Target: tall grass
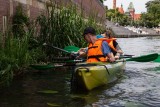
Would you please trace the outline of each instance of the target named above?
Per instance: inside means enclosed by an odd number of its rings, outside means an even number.
[[[0,57],[1,55],[0,62],[0,86],[3,86],[3,84],[8,84],[12,79],[14,75],[18,75],[24,72],[24,69],[27,68],[30,63],[35,62],[38,60],[33,57],[36,54],[29,50],[30,45],[31,46],[30,42],[33,32],[32,30],[25,30],[26,26],[27,27],[25,22],[23,21],[23,17],[26,21],[27,18],[20,8],[22,8],[23,7],[19,6],[17,8],[17,11],[20,10],[20,12],[16,12],[15,16],[13,18],[13,27],[11,27],[8,23],[8,28],[5,33],[0,35]],[[19,28],[21,29],[18,29]]]
[[[16,75],[22,73],[23,71],[22,69],[27,67],[27,64],[28,66],[32,58],[31,57],[29,54],[28,47],[28,38],[29,36],[27,35],[23,38],[21,39],[15,38],[9,34],[10,35],[6,35],[5,34],[6,38],[4,42],[4,47],[1,48],[0,53],[1,58],[0,59],[0,80],[3,80],[0,82],[5,83],[5,82],[7,83],[13,78],[13,74]],[[10,68],[9,66],[10,64]]]
[[[37,22],[40,26],[40,32],[39,41],[43,43],[44,42],[50,43],[51,44],[60,48],[63,48],[68,45],[74,45],[79,47],[83,47],[86,44],[83,37],[82,36],[83,31],[87,26],[91,26],[95,27],[98,31],[98,32],[105,28],[101,27],[103,26],[98,26],[96,21],[93,17],[89,17],[86,22],[86,20],[83,16],[83,11],[81,11],[81,13],[77,11],[77,9],[76,5],[69,5],[66,7],[60,6],[55,3],[51,2],[51,5],[47,7],[47,16],[43,15],[42,15],[37,18]]]
[[[69,5],[65,7],[59,5],[55,3],[51,2],[51,6],[47,6],[47,16],[46,14],[42,14],[37,18],[36,23],[37,24],[38,24],[40,28],[38,33],[38,37],[33,35],[37,33],[34,26],[31,25],[33,24],[29,24],[28,18],[22,13],[22,9],[18,9],[20,10],[14,18],[17,18],[13,21],[13,30],[9,30],[5,33],[5,37],[0,34],[0,57],[1,55],[0,62],[0,85],[6,83],[8,84],[10,80],[12,80],[13,76],[24,72],[23,68],[27,68],[29,64],[36,63],[52,61],[49,57],[56,56],[61,56],[64,54],[56,51],[52,51],[52,49],[43,47],[42,44],[45,42],[52,45],[60,48],[64,48],[66,46],[70,45],[74,45],[78,47],[84,47],[87,45],[82,36],[81,36],[85,27],[90,26],[94,27],[99,33],[105,27],[97,25],[97,22],[93,16],[97,16],[96,15],[92,15],[89,17],[84,19],[83,12],[84,11],[77,11],[77,9],[76,5]],[[18,30],[14,29],[15,28],[21,28]],[[20,18],[24,18],[24,20],[22,19]],[[22,22],[18,21],[22,20]],[[18,7],[21,8],[21,6]]]

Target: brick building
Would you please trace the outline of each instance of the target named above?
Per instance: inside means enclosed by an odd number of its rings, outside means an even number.
[[[118,10],[121,14],[125,14],[131,18],[132,20],[136,20],[135,21],[140,19],[141,15],[142,14],[135,14],[135,9],[133,4],[131,1],[130,3],[126,11],[127,12],[124,12],[122,4],[121,7],[117,7],[116,4],[116,0],[113,0],[113,9],[119,8],[118,9]]]
[[[17,7],[19,3],[22,4],[23,8],[29,17],[34,20],[41,12],[42,11],[44,11],[46,7],[46,2],[51,1],[49,0],[0,0],[0,32],[4,32],[8,25],[9,22],[10,24],[13,14],[14,16],[16,5]],[[98,0],[55,0],[56,2],[60,2],[64,4],[71,2],[75,4],[79,7],[81,7],[78,9],[83,9],[85,13],[85,17],[86,16],[89,14],[96,13],[97,15],[97,19],[100,18],[104,19],[105,21],[105,10],[103,4]]]

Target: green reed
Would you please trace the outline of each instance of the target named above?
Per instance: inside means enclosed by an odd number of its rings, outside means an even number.
[[[39,41],[43,43],[44,42],[49,43],[60,48],[63,48],[68,45],[74,45],[79,47],[83,47],[86,44],[83,37],[82,36],[83,31],[87,26],[91,26],[95,27],[98,31],[98,32],[105,28],[102,26],[98,26],[96,21],[95,18],[91,17],[88,17],[87,22],[83,15],[84,12],[82,10],[81,12],[77,11],[77,9],[76,5],[69,5],[65,7],[57,5],[57,4],[52,2],[52,5],[48,6],[47,9],[48,10],[47,12],[48,16],[42,15],[37,18],[37,22],[40,26],[41,27],[40,32]],[[91,16],[95,16],[97,15],[93,15]]]
[[[40,27],[37,37],[36,27],[32,24],[22,22],[21,24],[15,24],[18,22],[14,21],[14,26],[18,27],[16,28],[21,27],[21,29],[22,33],[16,32],[11,32],[11,30],[6,31],[5,35],[0,34],[0,57],[1,55],[0,62],[0,86],[4,83],[9,83],[12,79],[14,75],[17,75],[23,73],[25,68],[26,68],[31,64],[32,64],[51,61],[53,60],[50,60],[52,56],[60,56],[65,55],[61,52],[53,51],[51,50],[54,50],[48,47],[45,47],[41,44],[46,43],[47,43],[60,48],[64,48],[66,46],[70,45],[74,45],[78,47],[83,47],[87,46],[86,42],[82,36],[83,31],[87,26],[91,26],[95,28],[96,28],[98,34],[103,28],[104,30],[104,25],[99,25],[97,24],[97,20],[95,18],[96,15],[91,15],[88,17],[84,18],[84,13],[81,8],[81,11],[77,11],[77,9],[76,5],[68,5],[64,7],[60,6],[55,3],[51,2],[53,4],[49,6],[47,6],[47,16],[46,14],[42,14],[37,18],[36,22]],[[23,30],[22,27],[27,28],[27,29]],[[18,18],[24,18],[19,16],[18,16]],[[23,13],[22,16],[24,15]],[[103,19],[98,19],[101,20]]]
[[[41,58],[37,56],[39,56],[42,55],[41,50],[40,48],[38,51],[35,49],[34,50],[29,48],[31,46],[30,42],[31,40],[31,36],[30,32],[25,32],[25,35],[24,33],[23,38],[19,37],[21,38],[14,37],[10,31],[6,31],[8,32],[2,37],[2,35],[0,38],[3,38],[3,43],[1,40],[0,54],[1,58],[0,59],[0,86],[4,85],[2,84],[7,84],[12,80],[13,76],[15,76],[23,73],[27,70],[24,70],[32,63],[36,63],[38,58]],[[34,57],[35,56],[37,57]]]

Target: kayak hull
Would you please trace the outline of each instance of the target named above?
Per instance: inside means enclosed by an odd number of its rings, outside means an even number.
[[[72,89],[80,89],[91,90],[97,87],[113,82],[118,79],[119,75],[121,75],[123,72],[125,68],[125,62],[121,61],[123,62],[109,63],[99,63],[95,65],[96,64],[90,65],[92,64],[89,64],[85,66],[78,66],[76,67],[72,77]]]

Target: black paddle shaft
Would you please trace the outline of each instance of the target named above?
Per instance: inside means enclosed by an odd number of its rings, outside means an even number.
[[[48,46],[58,50],[63,52],[68,53],[70,54],[72,58],[70,59],[75,59],[78,55],[78,53],[72,53],[60,48],[56,47],[55,46],[44,43],[43,44],[44,46]]]
[[[55,46],[44,43],[43,45],[46,46],[48,46],[61,51],[71,54],[71,53],[63,49],[56,47]]]

